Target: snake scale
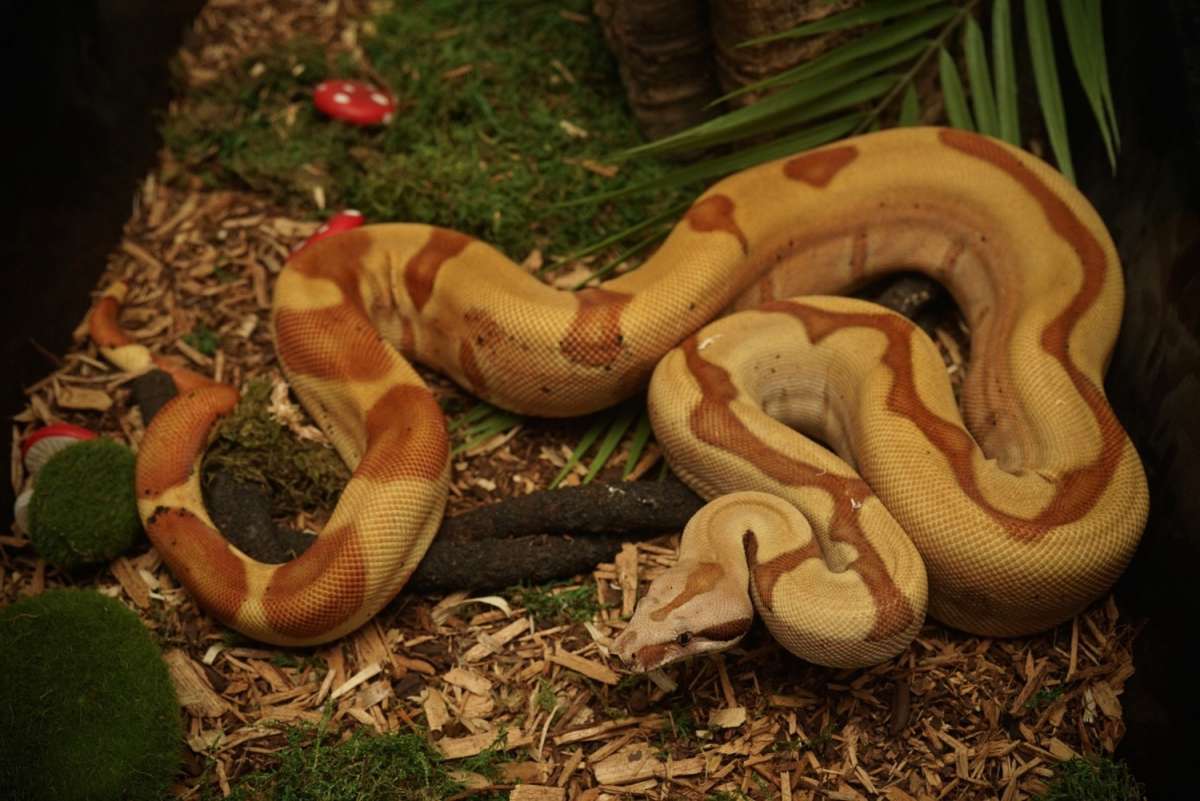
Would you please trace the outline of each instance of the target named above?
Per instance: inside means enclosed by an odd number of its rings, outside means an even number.
[[[710,502],[684,532],[679,563],[653,582],[614,649],[639,670],[731,645],[747,632],[756,609],[781,644],[807,660],[836,667],[876,663],[904,650],[928,614],[978,635],[1023,635],[1062,623],[1108,590],[1133,555],[1149,509],[1146,482],[1139,458],[1104,397],[1102,379],[1123,312],[1123,280],[1112,240],[1089,202],[1055,170],[1024,151],[975,134],[939,128],[907,128],[869,134],[746,170],[716,183],[692,205],[657,251],[638,269],[574,294],[544,285],[493,248],[462,233],[422,224],[376,224],[330,237],[293,256],[276,280],[273,312],[276,353],[294,391],[354,472],[327,524],[309,551],[282,566],[258,563],[230,545],[214,527],[201,498],[198,463],[215,422],[237,402],[236,390],[183,376],[180,394],[153,419],[139,448],[136,487],[145,530],[174,574],[211,615],[252,638],[289,646],[324,642],[351,632],[380,610],[404,585],[438,528],[450,479],[444,415],[408,360],[427,364],[493,404],[523,414],[570,417],[606,407],[646,387],[653,427],[673,469]],[[947,285],[972,331],[971,357],[958,406],[936,347],[905,318],[843,294],[882,274],[904,269],[924,272]],[[149,367],[147,352],[118,333],[115,297],[107,296],[93,313],[92,332],[105,356],[132,369]]]

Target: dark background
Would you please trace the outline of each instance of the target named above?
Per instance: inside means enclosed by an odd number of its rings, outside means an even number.
[[[1200,542],[1200,4],[1192,0],[1135,3],[1116,0],[1104,4],[1109,64],[1123,144],[1116,177],[1110,174],[1086,104],[1076,95],[1069,110],[1081,187],[1097,206],[1116,240],[1126,274],[1127,300],[1125,321],[1106,384],[1110,399],[1137,446],[1147,469],[1151,492],[1151,518],[1139,551],[1117,590],[1124,612],[1149,618],[1135,645],[1135,673],[1121,698],[1129,731],[1120,751],[1149,790],[1151,801],[1200,798],[1193,743],[1199,738],[1191,638],[1197,630]]]
[[[69,345],[71,332],[86,312],[109,251],[119,242],[122,226],[129,217],[136,187],[154,163],[160,142],[156,122],[168,102],[168,62],[203,0],[15,0],[0,3],[0,68],[6,99],[0,134],[1,174],[0,217],[6,230],[0,238],[0,362],[6,377],[0,384],[0,427],[5,464],[10,450],[11,426],[7,419],[24,407],[23,388],[46,376]],[[0,483],[0,523],[8,530],[13,500],[8,475]]]
[[[1115,177],[1110,173],[1083,97],[1067,94],[1081,186],[1100,210],[1119,246],[1127,276],[1127,317],[1107,381],[1109,394],[1147,464],[1152,494],[1151,520],[1140,551],[1117,591],[1125,611],[1148,622],[1135,647],[1137,671],[1122,697],[1129,731],[1121,750],[1156,801],[1194,798],[1192,740],[1198,717],[1189,650],[1200,610],[1197,599],[1200,511],[1200,53],[1200,2],[1177,0],[1135,3],[1113,0],[1105,3],[1109,62],[1124,147]],[[202,0],[46,0],[8,3],[0,33],[0,61],[8,95],[5,125],[0,127],[5,179],[2,217],[8,230],[0,239],[2,360],[7,379],[0,391],[0,410],[7,418],[23,407],[22,389],[50,371],[88,305],[108,252],[117,244],[137,184],[154,163],[159,142],[155,124],[168,99],[167,63]],[[13,504],[8,480],[0,482],[0,520],[7,529]],[[1064,75],[1070,60],[1065,48],[1058,57]],[[1,425],[6,454],[12,429]]]

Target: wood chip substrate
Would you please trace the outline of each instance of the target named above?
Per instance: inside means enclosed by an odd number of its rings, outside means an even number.
[[[0,604],[62,585],[92,587],[131,606],[161,643],[186,718],[187,768],[174,790],[179,798],[199,798],[206,789],[227,795],[240,776],[269,767],[286,742],[284,726],[327,721],[335,731],[420,732],[450,761],[494,749],[504,754],[500,778],[461,774],[468,788],[510,788],[511,799],[736,798],[828,801],[1029,798],[1041,791],[1057,763],[1075,756],[1112,753],[1123,733],[1121,687],[1132,674],[1132,628],[1109,598],[1068,624],[1035,638],[998,640],[970,637],[929,622],[905,654],[876,668],[846,671],[813,667],[785,653],[758,624],[741,646],[725,654],[674,667],[653,678],[628,675],[609,651],[646,583],[674,559],[677,537],[625,547],[617,559],[555,591],[594,585],[601,610],[587,621],[542,625],[509,598],[421,597],[403,593],[361,631],[323,648],[285,649],[261,646],[232,635],[199,611],[148,544],[91,573],[68,577],[46,567],[22,535],[0,536]],[[267,318],[273,281],[290,253],[319,223],[289,218],[251,194],[203,188],[199,179],[182,179],[166,155],[157,170],[146,177],[99,290],[119,279],[132,287],[121,321],[136,340],[234,386],[258,375],[278,379]],[[180,62],[192,84],[213,79],[250,49],[300,32],[352,48],[360,8],[332,2],[285,13],[269,2],[212,0]],[[144,428],[125,376],[104,362],[77,323],[76,345],[53,373],[28,390],[28,408],[15,420],[14,441],[40,425],[63,419],[138,447]],[[530,428],[455,461],[451,509],[461,509],[540,488],[563,462],[559,429]],[[207,356],[183,338],[203,325],[220,344]],[[457,391],[430,375],[437,393]],[[23,479],[17,453],[12,476],[19,487]]]

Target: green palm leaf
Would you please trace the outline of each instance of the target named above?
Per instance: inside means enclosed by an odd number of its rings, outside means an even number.
[[[574,205],[610,200],[654,189],[673,187],[724,175],[762,163],[797,153],[826,143],[849,134],[866,116],[861,113],[852,113],[772,142],[747,148],[724,156],[696,163],[676,170],[654,182],[590,196],[574,201],[569,201],[562,205]]]
[[[921,111],[919,98],[914,87],[910,83],[906,85],[901,104],[897,125],[902,127],[913,126],[917,125],[920,121]]]
[[[992,33],[992,49],[999,138],[1015,146],[1020,146],[1019,114],[1018,109],[1018,91],[1012,33],[1011,10],[1009,0],[995,0],[991,17]]]
[[[979,25],[973,16],[966,20],[964,34],[964,49],[974,117],[980,132],[990,136],[999,136],[996,104],[983,35]]]
[[[867,33],[812,60],[774,76],[745,86],[715,101],[720,102],[734,96],[817,77],[837,69],[854,60],[886,51],[920,36],[954,18],[959,13],[953,6],[947,6],[908,18]]]
[[[1116,168],[1116,154],[1114,142],[1116,138],[1116,126],[1111,103],[1111,91],[1108,84],[1107,68],[1103,42],[1101,5],[1099,0],[1077,0],[1062,5],[1062,14],[1075,69],[1097,122],[1112,168]]]
[[[946,49],[942,48],[939,53],[939,74],[944,96],[946,112],[950,123],[953,127],[968,130],[975,130],[974,122],[966,102],[965,94],[957,68],[952,58]]]
[[[757,102],[671,136],[618,153],[614,158],[623,159],[635,156],[659,156],[683,151],[703,148],[801,123],[845,107],[876,85],[869,82],[882,72],[917,56],[927,45],[926,40],[917,40],[851,63],[835,75],[795,83]]]
[[[1054,44],[1045,0],[1025,0],[1026,26],[1038,95],[1050,142],[1060,171],[1074,184],[1075,179],[1068,138],[1066,117],[1063,105],[1054,52]]]
[[[467,451],[485,443],[498,434],[504,433],[523,422],[524,418],[519,415],[499,409],[488,404],[481,403],[462,416],[464,418],[474,414],[475,419],[466,427],[462,435],[462,442],[451,450],[451,456]],[[460,428],[465,424],[455,421],[457,425],[452,424],[451,429]],[[476,413],[482,408],[482,413]]]
[[[622,474],[623,479],[628,478],[642,457],[651,435],[651,423],[647,407],[643,404],[632,436],[626,461]]]
[[[549,484],[550,490],[558,487],[561,482],[574,468],[609,425],[609,420],[604,416],[600,416],[580,439],[559,472]]]
[[[638,413],[640,404],[627,402],[617,408],[605,432],[604,438],[601,442],[585,476],[582,483],[586,484],[593,480],[610,458],[634,421]]]
[[[756,45],[791,38],[798,38],[837,31],[883,21],[912,12],[936,3],[945,3],[945,0],[880,0],[865,6],[802,25],[783,32],[768,35],[749,40],[738,45],[740,47]]]

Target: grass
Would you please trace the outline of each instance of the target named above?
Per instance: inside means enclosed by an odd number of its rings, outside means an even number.
[[[240,185],[266,194],[301,216],[324,217],[315,198],[322,195],[327,208],[354,207],[373,221],[403,220],[433,223],[458,229],[488,241],[519,260],[536,248],[554,257],[609,232],[630,226],[694,194],[695,187],[629,202],[557,208],[559,202],[655,180],[667,171],[658,160],[624,165],[608,178],[603,156],[640,143],[614,66],[587,1],[510,3],[434,1],[385,11],[373,20],[374,34],[363,43],[370,63],[398,99],[401,107],[391,125],[377,129],[356,128],[327,120],[311,107],[311,87],[327,77],[365,77],[346,60],[330,64],[320,43],[298,40],[248,60],[238,72],[188,93],[187,101],[163,123],[164,139],[177,159],[215,185]]]
[[[1146,796],[1126,764],[1102,757],[1095,760],[1076,758],[1063,763],[1059,766],[1057,775],[1043,794],[1039,795],[1035,801],[1142,801]]]
[[[425,736],[418,732],[376,736],[357,731],[341,742],[325,734],[323,728],[293,727],[287,730],[288,745],[277,754],[278,763],[271,769],[249,775],[238,783],[229,797],[230,801],[439,801],[462,791],[464,786],[451,775],[450,766],[433,750]],[[496,775],[497,752],[487,750],[475,758],[463,761],[457,767],[491,777]],[[484,801],[503,798],[501,794],[481,792],[470,797]]]

